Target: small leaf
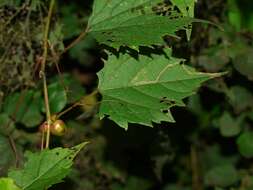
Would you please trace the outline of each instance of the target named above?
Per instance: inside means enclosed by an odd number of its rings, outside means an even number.
[[[217,187],[216,186],[215,190],[225,190],[223,188]]]
[[[189,190],[192,188],[188,187],[183,187],[182,185],[174,184],[170,184],[166,185],[163,189],[164,190]]]
[[[219,166],[230,165],[234,165],[236,164],[238,160],[238,156],[236,155],[230,155],[230,156],[222,154],[221,148],[220,148],[219,144],[217,144],[210,146],[206,146],[204,150],[201,153],[201,157],[200,155],[201,160],[204,164],[203,165],[203,169],[206,171],[208,171],[213,168]]]
[[[3,113],[1,114],[0,115],[0,134],[7,135],[13,130],[14,130],[15,126],[15,124],[7,114]]]
[[[249,80],[253,80],[253,48],[245,47],[243,48],[245,49],[240,50],[238,54],[236,56],[233,62],[234,66],[238,72],[239,72],[243,75],[247,77]]]
[[[85,96],[86,92],[84,87],[83,87],[79,81],[69,75],[65,75],[64,78],[64,85],[66,86],[67,90],[67,99],[68,103],[73,103],[79,100],[84,96]]]
[[[51,46],[54,47],[55,50],[59,51],[63,51],[64,49],[63,38],[64,38],[62,30],[63,30],[63,26],[61,24],[57,23],[56,23],[53,29],[50,33],[49,38]]]
[[[50,150],[44,150],[38,153],[27,153],[26,156],[28,160],[25,164],[23,169],[19,170],[13,170],[9,172],[9,177],[15,180],[18,186],[22,188],[22,190],[43,190],[47,189],[53,185],[62,182],[63,178],[67,176],[70,171],[71,167],[73,163],[73,160],[77,154],[87,143],[83,143],[72,148],[57,148]]]
[[[0,175],[6,174],[5,173],[9,168],[13,163],[14,165],[14,159],[15,161],[14,155],[12,151],[11,146],[7,138],[3,136],[0,133],[0,153],[1,157],[0,162]]]
[[[235,136],[239,134],[241,130],[241,126],[242,122],[240,118],[234,119],[228,112],[224,112],[224,113],[220,119],[219,121],[220,129],[220,133],[225,137],[231,137]]]
[[[246,88],[239,86],[232,86],[227,93],[227,95],[229,99],[230,104],[232,105],[236,113],[240,113],[250,108],[253,108],[253,94]]]
[[[236,31],[238,31],[239,32],[241,28],[242,22],[242,17],[240,9],[237,4],[237,1],[235,0],[228,0],[228,7],[229,5],[228,14],[228,19],[230,24],[234,27],[235,27]]]
[[[0,3],[1,8],[2,7],[7,5],[8,6],[19,6],[21,2],[21,0],[15,0],[9,1],[11,0],[1,0]]]
[[[218,72],[222,70],[230,61],[230,59],[228,55],[228,53],[224,48],[219,45],[215,46],[214,46],[205,50],[204,51],[202,55],[197,58],[198,60],[198,64],[206,70],[206,71],[211,72]]]
[[[41,4],[40,0],[32,0],[31,3],[30,8],[31,6],[31,10],[36,11],[36,10]]]
[[[42,100],[42,96],[41,98],[40,92],[36,92],[32,90],[27,90],[29,91],[24,91],[20,93],[16,93],[12,94],[9,95],[4,102],[4,112],[13,117],[14,116],[15,121],[20,122],[26,126],[29,127],[33,127],[37,125],[42,122],[43,116],[41,115],[40,108],[40,103]]]
[[[207,185],[223,187],[227,187],[234,184],[235,183],[239,180],[239,177],[235,168],[231,165],[223,165],[212,168],[209,172],[208,171],[205,177],[205,182]]]
[[[247,113],[247,117],[251,120],[253,121],[253,111],[249,111],[251,112]]]
[[[112,190],[143,190],[150,189],[152,186],[153,185],[151,181],[144,178],[133,176],[129,177],[126,181],[126,184],[124,186],[120,184],[116,183],[115,182],[112,186]]]
[[[242,134],[238,137],[237,142],[238,147],[239,151],[244,157],[248,158],[252,158],[253,156],[253,132],[246,132]]]
[[[35,127],[42,122],[43,118],[40,111],[40,102],[42,98],[40,94],[40,92],[35,92],[33,95],[33,100],[31,104],[29,105],[29,109],[25,112],[22,118],[21,123],[28,127]]]
[[[160,55],[156,55],[152,58],[143,56],[140,56],[138,61],[128,55],[123,55],[118,58],[114,56],[110,56],[104,68],[98,73],[99,81],[99,90],[102,94],[103,98],[100,108],[99,116],[102,118],[107,115],[120,126],[126,129],[128,128],[128,123],[136,123],[148,126],[152,126],[152,122],[159,123],[163,121],[175,122],[174,121],[169,109],[174,106],[180,106],[184,105],[182,99],[193,94],[195,90],[199,87],[201,83],[213,77],[218,76],[217,74],[207,74],[196,72],[190,67],[179,64],[183,60],[174,58],[168,54],[169,59]]]
[[[21,190],[20,188],[15,185],[13,179],[9,178],[0,178],[0,189],[3,190]]]
[[[49,103],[50,107],[50,111],[53,113],[57,113],[59,112],[66,106],[67,102],[67,95],[65,90],[63,86],[60,82],[56,81],[58,82],[51,83],[48,87]],[[45,107],[43,105],[43,111],[45,111]],[[43,103],[44,105],[44,102]]]

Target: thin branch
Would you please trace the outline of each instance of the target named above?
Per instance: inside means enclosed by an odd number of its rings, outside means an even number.
[[[70,49],[80,42],[87,34],[89,30],[89,29],[88,25],[83,32],[81,32],[79,36],[72,42],[66,47],[65,48],[63,52],[61,53],[64,54],[65,53]]]
[[[68,112],[75,108],[75,107],[84,105],[84,103],[80,103],[84,100],[80,100],[74,103],[74,104],[62,111],[63,112],[58,113],[56,117],[59,118]],[[91,94],[85,95],[88,96],[93,96],[99,93],[98,89],[95,89]]]
[[[56,115],[58,116],[55,117],[59,118],[65,114],[73,109],[78,106],[79,106],[83,105],[79,102],[77,102],[75,103],[63,111]]]

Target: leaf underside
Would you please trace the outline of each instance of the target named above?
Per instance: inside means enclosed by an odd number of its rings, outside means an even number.
[[[152,126],[152,122],[159,123],[162,121],[174,122],[173,118],[170,113],[170,108],[174,106],[184,106],[182,99],[191,95],[194,93],[201,83],[213,77],[217,76],[217,74],[208,74],[197,72],[192,68],[188,66],[179,64],[184,60],[171,57],[170,52],[167,52],[167,56],[155,55],[151,58],[150,57],[140,56],[138,61],[128,55],[123,55],[118,58],[114,56],[110,56],[103,70],[98,73],[99,81],[99,90],[103,97],[99,113],[100,117],[109,116],[109,118],[115,122],[120,126],[126,129],[128,128],[128,123],[135,123],[148,126]]]
[[[192,6],[193,0],[187,1],[187,5],[192,5],[185,10],[185,4],[182,4],[182,1],[176,0],[172,1],[174,5],[164,5],[162,0],[95,0],[93,6],[93,13],[89,20],[88,28],[89,28],[88,32],[100,43],[117,48],[121,46],[128,46],[134,48],[138,46],[146,46],[164,43],[163,38],[166,35],[176,36],[176,31],[183,29],[185,30],[190,28],[193,21]],[[159,12],[155,11],[155,7],[160,7],[162,7]],[[182,12],[180,12],[174,8],[178,3],[178,9]],[[185,13],[191,11],[191,13],[187,14]],[[190,10],[187,9],[190,7]],[[160,14],[157,13],[164,13]]]
[[[53,185],[62,182],[62,179],[67,176],[70,170],[73,163],[73,160],[77,153],[84,147],[86,143],[81,144],[76,146],[72,148],[57,148],[50,150],[44,150],[38,153],[27,153],[26,157],[28,160],[22,170],[14,170],[9,172],[9,177],[13,179],[19,187],[23,190],[43,190],[47,189]]]

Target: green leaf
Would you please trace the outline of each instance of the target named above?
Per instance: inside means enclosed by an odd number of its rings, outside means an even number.
[[[11,146],[8,140],[9,139],[1,135],[0,136],[0,153],[1,157],[0,162],[0,175],[5,174],[5,173],[11,165],[12,164],[14,164],[14,155],[12,151]]]
[[[223,187],[227,187],[234,184],[235,183],[239,180],[239,177],[235,168],[231,165],[221,165],[223,166],[218,166],[211,169],[205,176],[205,182],[207,185]]]
[[[217,187],[216,186],[215,190],[225,190],[223,188]]]
[[[231,137],[235,136],[239,134],[241,130],[242,121],[241,118],[236,118],[238,119],[233,118],[228,112],[224,112],[219,121],[220,129],[220,133],[225,137]]]
[[[248,118],[253,121],[253,110],[249,112],[248,111],[247,116]]]
[[[32,0],[31,3],[30,8],[31,6],[31,10],[36,11],[37,8],[42,4],[40,0]]]
[[[235,26],[236,31],[240,31],[242,23],[242,17],[241,12],[237,4],[236,0],[228,0],[229,11],[228,12],[228,19],[230,23],[234,28]]]
[[[40,102],[42,98],[40,92],[35,92],[33,95],[32,101],[29,105],[29,109],[27,109],[23,116],[21,120],[21,123],[28,127],[35,127],[42,122],[43,118],[40,111]]]
[[[238,147],[239,151],[244,157],[248,158],[252,158],[253,156],[253,132],[246,132],[242,134],[238,137],[237,142]]]
[[[59,82],[57,81],[58,82],[51,83],[48,87],[49,100],[50,110],[53,113],[57,113],[59,112],[66,106],[67,102],[67,95],[65,90],[63,86],[64,85]],[[45,111],[44,105],[43,107],[43,111]]]
[[[78,61],[80,64],[85,65],[92,65],[94,61],[94,57],[91,56],[89,52],[89,50],[95,47],[96,43],[96,41],[91,36],[87,36],[87,37],[80,41],[79,43],[69,50],[69,54],[73,59]]]
[[[83,16],[84,11],[80,11],[80,9],[83,10],[83,7],[78,4],[74,3],[69,3],[71,4],[61,4],[61,6],[59,6],[59,10],[61,17],[59,18],[64,26],[63,29],[64,37],[65,39],[69,39],[79,35],[82,31],[83,30],[83,26],[87,21],[88,18],[87,18],[85,14]],[[81,12],[81,16],[80,14]]]
[[[253,108],[253,95],[248,89],[241,86],[232,86],[227,93],[228,99],[229,97],[229,102],[233,107],[236,113],[240,113],[248,109]]]
[[[222,70],[230,61],[230,59],[227,52],[222,45],[222,48],[221,45],[217,45],[204,50],[204,51],[202,55],[198,57],[198,64],[202,67],[207,71],[212,72],[218,72]]]
[[[217,166],[231,165],[235,165],[238,160],[238,156],[236,155],[226,155],[222,154],[221,148],[218,143],[214,145],[210,146],[205,146],[205,149],[201,152],[200,156],[200,160],[202,164],[203,162],[203,169],[204,171],[208,171],[213,168]]]
[[[23,190],[43,190],[47,189],[53,185],[62,182],[62,179],[66,177],[70,171],[71,167],[73,163],[73,160],[77,154],[87,143],[83,143],[72,148],[57,148],[50,150],[44,150],[38,153],[27,153],[26,156],[28,160],[25,165],[23,169],[19,170],[14,170],[9,172],[9,177],[15,180],[18,186]]]
[[[174,105],[183,106],[182,99],[193,94],[195,90],[199,87],[201,83],[213,77],[218,76],[217,74],[206,74],[197,72],[188,66],[179,64],[183,60],[171,57],[168,52],[169,60],[164,56],[158,55],[154,55],[153,58],[142,56],[137,60],[127,55],[123,55],[118,58],[114,56],[110,56],[104,68],[98,73],[99,81],[99,90],[102,94],[103,98],[100,108],[99,114],[102,119],[106,115],[107,115],[120,126],[126,129],[128,128],[128,123],[136,123],[148,126],[152,126],[152,122],[159,123],[162,121],[174,122],[169,110]]]
[[[189,190],[192,188],[188,187],[182,187],[181,185],[175,184],[170,184],[166,185],[163,189],[164,190]]]
[[[239,52],[236,56],[234,60],[233,64],[237,71],[241,73],[242,75],[246,76],[249,80],[253,80],[253,49],[247,46],[245,47],[239,51]]]
[[[0,189],[3,190],[21,190],[20,188],[15,185],[13,179],[7,178],[0,178]]]
[[[124,186],[120,184],[114,183],[112,186],[112,190],[146,190],[151,188],[152,187],[152,183],[151,181],[144,178],[139,177],[135,176],[130,176],[127,180],[125,185]]]
[[[4,103],[4,112],[8,114],[10,116],[15,116],[15,121],[20,122],[26,126],[29,127],[34,127],[39,124],[40,124],[43,119],[43,117],[41,114],[40,109],[40,103],[42,99],[40,92],[36,92],[32,90],[27,90],[29,91],[24,91],[20,93],[18,93],[10,94],[6,99]]]
[[[5,5],[10,6],[19,6],[21,2],[21,0],[0,0],[0,6],[2,7],[3,6],[7,6]]]
[[[0,134],[7,135],[13,130],[15,129],[15,124],[8,115],[9,114],[3,113],[1,114],[0,115]]]
[[[51,46],[54,47],[55,50],[59,51],[63,51],[64,49],[63,38],[64,38],[62,30],[63,30],[63,26],[59,23],[56,23],[53,30],[50,32],[49,39]]]
[[[112,1],[104,0],[95,0],[93,7],[93,13],[89,21],[88,28],[88,32],[99,42],[117,48],[120,46],[128,46],[132,47],[141,46],[146,46],[156,44],[163,44],[162,36],[168,35],[175,36],[175,32],[182,29],[186,29],[191,22],[192,24],[193,18],[180,14],[175,11],[169,11],[170,16],[169,17],[157,15],[155,11],[153,11],[153,7],[159,3],[163,3],[163,0],[110,0]],[[171,10],[174,10],[172,6]]]
[[[69,75],[65,75],[64,78],[64,85],[66,86],[67,90],[67,102],[69,103],[73,103],[79,100],[84,96],[85,96],[86,92],[84,87],[83,87],[79,81]]]

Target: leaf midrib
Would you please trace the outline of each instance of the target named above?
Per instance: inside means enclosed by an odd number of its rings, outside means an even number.
[[[25,187],[21,188],[24,190],[28,188],[32,185],[38,180],[43,177],[47,173],[55,167],[63,160],[64,160],[66,156],[64,157],[58,161],[58,162],[43,173],[35,178],[32,182],[29,183],[31,184],[27,184]],[[71,151],[68,155],[67,153],[67,157],[73,153]]]
[[[129,88],[133,88],[146,86],[150,85],[157,84],[172,83],[185,81],[192,80],[196,80],[208,77],[206,75],[202,75],[201,73],[199,74],[202,76],[194,78],[183,79],[171,81],[162,81],[158,82],[156,81],[149,81],[146,83],[139,85],[138,84],[136,85],[127,86],[121,87],[109,88],[103,89],[99,89],[103,92],[111,90],[117,90]],[[187,92],[189,91],[181,91],[178,93],[182,93]]]

